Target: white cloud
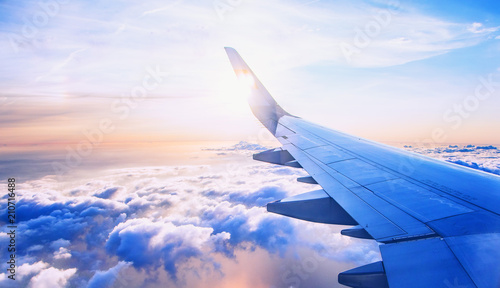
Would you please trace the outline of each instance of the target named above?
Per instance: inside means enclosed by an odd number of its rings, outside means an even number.
[[[483,25],[484,24],[477,22],[472,23],[467,29],[469,31],[476,34],[485,33],[497,32],[500,27],[492,27],[488,28]]]
[[[51,267],[41,271],[40,273],[32,278],[29,284],[29,287],[36,288],[50,288],[65,287],[69,279],[76,273],[77,269],[74,268],[63,270],[58,269]]]
[[[42,270],[47,268],[48,266],[49,268],[49,264],[45,262],[40,261],[32,264],[26,263],[19,266],[19,271],[18,269],[19,275],[19,280],[21,280],[25,277],[29,276],[33,276],[33,274],[39,274]]]
[[[121,270],[129,267],[131,263],[121,261],[117,264],[106,271],[96,271],[95,273],[89,281],[87,287],[88,288],[113,287],[112,286],[114,282],[122,280],[120,274]],[[126,284],[126,282],[124,283],[120,282],[121,285]]]
[[[447,146],[434,147],[408,146],[405,149],[428,156],[471,168],[495,174],[500,175],[500,151],[497,147],[490,145],[481,146],[471,145],[449,145]]]
[[[295,177],[305,175],[300,170],[253,162],[248,155],[256,145],[239,145],[230,155],[218,156],[218,151],[201,151],[216,158],[213,165],[160,167],[146,167],[111,170],[93,180],[68,178],[55,182],[49,177],[20,184],[24,192],[17,211],[26,218],[19,225],[25,232],[27,239],[24,244],[29,247],[47,246],[52,249],[26,250],[33,264],[33,259],[42,260],[54,269],[31,277],[32,283],[45,283],[48,274],[57,272],[60,266],[53,267],[54,263],[76,263],[77,267],[67,267],[81,272],[65,279],[72,285],[88,280],[84,277],[91,271],[106,271],[117,264],[114,259],[125,261],[133,265],[127,271],[148,267],[152,271],[163,271],[165,281],[193,281],[191,271],[205,274],[216,282],[221,280],[218,262],[234,261],[241,249],[258,248],[271,254],[283,253],[292,245],[303,245],[295,240],[294,222],[286,218],[267,213],[259,206],[286,196],[290,193],[300,193],[308,185],[296,183]],[[227,166],[228,161],[219,161],[222,156],[235,164]],[[103,281],[113,278],[104,272],[107,276]]]
[[[54,252],[54,259],[58,260],[63,259],[67,259],[71,258],[71,253],[68,252],[70,252],[67,248],[61,247],[60,247],[58,251]]]

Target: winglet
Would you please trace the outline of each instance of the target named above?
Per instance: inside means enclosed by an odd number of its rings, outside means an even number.
[[[238,78],[249,83],[250,89],[249,105],[253,113],[264,126],[275,136],[279,119],[284,115],[292,116],[281,108],[262,84],[235,49],[230,47],[225,47],[226,52],[232,65],[234,71]]]

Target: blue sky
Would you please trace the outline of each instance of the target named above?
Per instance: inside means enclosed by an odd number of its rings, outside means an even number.
[[[498,79],[499,22],[497,4],[488,2],[377,1],[280,1],[276,2],[218,1],[160,1],[107,3],[72,1],[45,7],[30,1],[19,3],[3,2],[0,32],[3,47],[0,85],[4,110],[0,122],[19,127],[8,131],[9,139],[3,144],[46,145],[79,141],[80,131],[97,126],[96,119],[111,117],[117,129],[105,139],[111,143],[144,140],[151,141],[238,140],[257,133],[259,126],[254,120],[238,88],[222,46],[232,46],[238,50],[283,107],[295,114],[330,127],[380,141],[420,142],[429,138],[434,129],[445,129],[447,143],[500,143],[500,136],[487,132],[495,129],[499,120],[495,109],[500,103],[496,85],[491,97],[481,101],[457,128],[449,128],[455,121],[444,120],[447,111],[474,94],[482,76]],[[155,86],[137,99],[127,100],[131,94],[141,92],[140,87],[150,71],[156,71]]]

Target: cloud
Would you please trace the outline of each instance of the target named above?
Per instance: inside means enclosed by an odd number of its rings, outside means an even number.
[[[50,245],[51,248],[56,250],[60,248],[67,247],[70,245],[70,241],[68,240],[63,239],[59,239],[57,240],[52,242]]]
[[[38,288],[50,288],[65,287],[69,279],[76,273],[77,269],[74,268],[70,269],[62,270],[51,267],[41,271],[38,275],[34,276],[29,283],[29,287]]]
[[[68,252],[70,252],[67,248],[61,247],[60,247],[58,251],[54,252],[54,259],[58,260],[62,259],[66,259],[71,258],[71,253]]]
[[[117,265],[105,271],[96,271],[96,272],[89,281],[86,288],[93,288],[110,287],[118,280],[120,271],[125,268],[129,267],[131,263],[120,261]]]
[[[19,276],[18,280],[22,280],[24,278],[28,276],[32,276],[38,274],[44,269],[48,268],[50,264],[41,261],[31,264],[27,263],[23,264],[18,268]]]
[[[202,150],[199,155],[211,160],[210,165],[196,165],[124,168],[92,173],[92,178],[64,178],[56,182],[51,176],[18,184],[23,191],[18,201],[19,229],[23,231],[23,247],[18,254],[24,275],[20,283],[35,285],[99,286],[104,285],[190,287],[230,287],[238,283],[240,287],[249,287],[243,279],[252,275],[260,279],[263,287],[290,285],[325,287],[332,283],[328,277],[354,267],[381,260],[377,244],[373,241],[354,239],[340,235],[342,227],[306,222],[269,213],[262,206],[269,202],[314,189],[311,185],[296,182],[296,178],[305,175],[302,170],[252,161],[250,156],[257,146],[244,144],[225,156],[217,156],[218,149]],[[432,149],[417,147],[406,148],[434,157],[477,164],[477,169],[498,166],[498,149],[488,146],[450,145]],[[8,241],[3,232],[0,236],[0,244]],[[265,268],[249,264],[266,262]],[[307,279],[296,273],[300,267]],[[0,219],[4,219],[6,210],[0,211]]]
[[[147,16],[145,15],[152,14],[162,12],[166,10],[172,9],[172,8],[180,3],[185,0],[175,0],[177,1],[172,1],[174,2],[168,5],[164,6],[143,12],[141,16],[142,17]]]
[[[54,215],[46,216],[41,216],[35,219],[32,219],[18,225],[24,232],[25,237],[28,239],[27,244],[35,243],[39,243],[39,239],[43,239],[43,241],[50,242],[63,238],[67,238],[71,239],[80,234],[89,225],[82,220],[76,217],[76,215],[69,213],[60,213],[62,214],[55,213]]]
[[[202,256],[204,247],[210,240],[213,229],[191,225],[183,225],[177,226],[169,222],[162,221],[154,222],[148,219],[132,219],[120,224],[113,229],[106,244],[106,249],[109,253],[114,254],[138,268],[157,268],[158,265],[163,264],[165,270],[169,272],[174,279],[177,273],[177,267],[190,258]]]
[[[112,197],[120,188],[121,187],[112,187],[107,189],[102,192],[96,194],[93,196],[104,199],[108,199]]]
[[[259,144],[246,142],[247,141],[241,141],[236,144],[232,146],[228,147],[214,148],[204,148],[204,150],[209,151],[262,151],[270,149]],[[226,155],[224,154],[219,154],[222,155]]]
[[[59,12],[29,40],[22,36],[22,23],[10,22],[2,36],[4,47],[14,46],[23,57],[11,57],[17,55],[11,48],[3,60],[16,80],[33,79],[24,85],[10,86],[9,91],[20,93],[47,91],[63,94],[68,90],[75,94],[87,93],[111,95],[123,89],[124,82],[134,79],[137,72],[144,70],[145,63],[159,63],[173,74],[177,83],[169,83],[169,91],[160,91],[165,95],[185,95],[186,88],[194,79],[185,76],[197,77],[199,85],[209,88],[214,76],[211,72],[219,59],[209,59],[204,56],[220,49],[229,38],[241,47],[248,47],[260,56],[265,49],[280,51],[279,55],[269,55],[260,61],[278,64],[279,69],[306,66],[327,61],[346,62],[339,43],[347,43],[356,47],[356,36],[370,34],[369,45],[363,46],[351,63],[357,66],[391,66],[427,58],[460,48],[473,46],[487,39],[487,35],[496,31],[497,27],[486,27],[481,23],[456,23],[428,15],[407,4],[402,7],[360,1],[355,4],[318,2],[305,5],[283,1],[270,3],[260,1],[238,5],[226,13],[223,20],[219,19],[212,2],[198,5],[179,0],[167,6],[163,1],[149,1],[145,3],[126,1],[119,7],[112,5],[95,5],[91,7],[79,1],[63,4]],[[21,7],[8,7],[19,19],[40,12],[40,7],[35,4]],[[376,36],[368,31],[374,22],[378,26]],[[82,17],[80,12],[83,5],[90,17]],[[248,23],[258,14],[262,21]],[[39,46],[19,45],[25,42],[30,42]],[[188,59],[201,59],[206,65]],[[12,41],[12,35],[24,41]],[[73,85],[60,86],[68,80]],[[382,14],[389,19],[378,20]],[[95,75],[96,68],[103,73]],[[37,65],[29,64],[38,59]],[[147,48],[150,53],[142,53]]]
[[[416,147],[406,146],[405,148],[411,151],[415,152],[456,164],[475,169],[498,175],[500,175],[500,152],[497,147],[492,145],[479,146],[468,144],[470,145],[451,145],[439,147],[429,148]]]
[[[214,157],[210,165],[147,167],[126,168],[111,170],[92,178],[53,181],[50,176],[20,184],[24,192],[18,202],[19,226],[26,238],[18,255],[26,273],[21,283],[45,283],[49,274],[70,286],[118,284],[141,288],[147,282],[154,286],[185,287],[221,286],[229,280],[234,281],[236,267],[248,275],[263,275],[259,268],[238,266],[247,263],[267,261],[266,269],[264,287],[297,284],[297,278],[303,286],[332,284],[324,277],[350,268],[380,260],[378,248],[374,241],[357,240],[340,235],[341,227],[306,222],[269,213],[261,206],[273,201],[310,190],[312,186],[296,182],[296,178],[305,175],[302,170],[256,162],[249,157],[259,147],[246,142],[230,147],[231,155],[215,156],[224,147],[201,151],[203,157]],[[479,169],[498,165],[498,149],[488,146],[451,145],[434,149],[407,147],[430,156],[476,163]],[[316,268],[303,279],[294,271],[306,264]],[[329,265],[330,272],[324,275],[323,265]],[[0,217],[5,216],[6,210],[0,210]],[[316,259],[315,265],[310,264],[311,259]]]
[[[479,164],[475,162],[472,162],[460,160],[452,160],[450,159],[445,161],[452,163],[453,163],[467,167],[488,172],[493,174],[500,175],[500,166],[496,166],[498,167],[496,168],[485,167],[484,164]]]
[[[274,215],[264,214],[263,208],[254,207],[249,209],[242,205],[233,205],[228,202],[222,202],[214,207],[206,209],[200,217],[201,221],[214,229],[214,233],[219,233],[226,232],[231,236],[228,240],[229,246],[225,246],[223,250],[232,257],[234,250],[245,246],[245,244],[250,244],[250,247],[260,247],[272,253],[283,253],[294,240],[295,231],[290,219]]]
[[[123,280],[131,287],[142,287],[146,281],[173,287],[203,287],[208,278],[215,287],[227,280],[225,276],[228,268],[238,264],[240,256],[250,257],[254,253],[268,253],[268,257],[287,258],[292,247],[303,247],[307,250],[316,249],[300,238],[296,225],[304,225],[299,221],[267,213],[261,206],[268,202],[301,192],[305,185],[296,182],[295,178],[304,175],[300,170],[254,162],[248,155],[260,147],[256,145],[240,143],[222,163],[219,155],[213,165],[154,167],[141,167],[111,170],[91,180],[67,178],[55,182],[51,176],[19,184],[25,192],[19,196],[17,213],[20,217],[18,225],[25,236],[23,247],[18,253],[20,260],[33,270],[23,280],[26,285],[56,284],[46,282],[50,274],[58,285],[65,282],[68,286],[97,285],[133,275],[139,278]],[[219,151],[203,149],[202,153],[213,156]],[[144,271],[155,274],[158,278],[143,275]],[[5,214],[6,210],[0,210],[0,216]]]
[[[476,34],[483,33],[489,33],[498,31],[498,30],[500,27],[496,27],[486,28],[483,24],[478,22],[475,22],[466,29],[469,31]]]
[[[38,82],[53,75],[55,73],[56,73],[70,63],[76,56],[78,54],[88,49],[86,48],[80,48],[82,49],[78,49],[70,53],[66,59],[65,59],[60,63],[59,63],[50,70],[47,74],[39,76],[35,79],[35,82]]]
[[[279,187],[274,187],[264,187],[250,194],[246,193],[233,193],[229,195],[229,201],[235,203],[239,203],[243,204],[248,207],[259,207],[271,202],[285,198],[287,193]]]
[[[476,149],[491,150],[497,150],[498,148],[494,146],[490,145],[486,146],[477,146]]]

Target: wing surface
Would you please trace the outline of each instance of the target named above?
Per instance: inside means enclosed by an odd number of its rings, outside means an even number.
[[[483,287],[500,288],[500,177],[495,175],[426,157],[323,127],[291,115],[281,108],[234,49],[225,48],[237,76],[244,75],[252,79],[251,95],[249,101],[253,113],[283,146],[254,155],[255,160],[305,169],[311,175],[297,180],[301,182],[321,185],[321,189],[267,204],[268,211],[300,219],[323,223],[355,226],[341,231],[346,236],[375,240],[379,243],[383,261],[345,271],[339,275],[339,283],[353,287]]]

